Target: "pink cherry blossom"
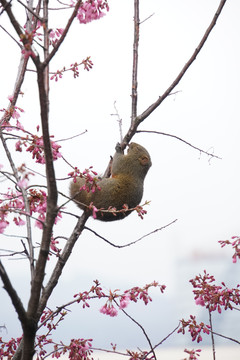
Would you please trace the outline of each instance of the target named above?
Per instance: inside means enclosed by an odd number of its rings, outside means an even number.
[[[200,295],[200,297],[197,297],[195,301],[196,305],[199,305],[204,306],[205,304],[203,299]]]
[[[127,307],[130,301],[130,295],[131,294],[127,293],[121,298],[120,303],[120,304],[119,308],[122,309]]]
[[[28,184],[28,179],[25,177],[23,178],[17,182],[17,185],[21,188],[26,188]]]
[[[85,24],[89,23],[93,20],[95,20],[99,19],[105,15],[106,14],[102,11],[105,10],[109,11],[109,7],[107,1],[105,0],[100,0],[96,1],[92,0],[86,0],[80,7],[78,11],[77,17],[80,23]]]
[[[101,307],[99,311],[102,313],[110,316],[113,317],[117,316],[118,312],[115,307],[111,304],[107,304],[107,303],[102,307]]]
[[[2,234],[7,226],[9,225],[9,222],[4,220],[1,220],[0,218],[0,234]]]

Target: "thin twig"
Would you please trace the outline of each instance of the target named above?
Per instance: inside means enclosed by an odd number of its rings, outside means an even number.
[[[143,239],[148,236],[152,235],[152,234],[162,230],[171,225],[177,221],[177,219],[174,220],[166,225],[163,226],[150,232],[150,233],[144,235],[138,239],[132,242],[128,243],[124,245],[117,245],[111,242],[102,236],[100,235],[95,231],[90,228],[85,226],[84,229],[85,229],[93,233],[94,233],[94,235],[100,238],[112,246],[118,248],[124,248],[132,245],[135,244]]]
[[[20,48],[21,50],[22,47],[20,43],[5,29],[1,24],[0,27],[0,28],[7,33],[7,34]]]
[[[140,23],[140,25],[149,19],[154,15],[156,14],[154,13],[152,13],[152,14],[148,16],[148,17],[141,21],[140,21],[139,25]]]
[[[240,341],[239,341],[235,339],[221,334],[214,331],[212,331],[213,334],[223,338],[231,341],[236,343],[240,345]]]
[[[57,140],[54,142],[59,142],[64,141],[71,140],[84,134],[88,131],[87,129],[81,133],[78,134],[67,138],[59,139],[61,140]]]
[[[136,133],[143,133],[141,132],[148,133],[152,133],[167,136],[174,138],[181,141],[182,142],[197,150],[201,153],[203,153],[207,155],[218,159],[222,159],[222,158],[218,156],[203,150],[195,146],[181,138],[175,135],[170,134],[162,132],[157,131],[145,130],[137,130]]]
[[[166,336],[158,343],[152,348],[155,349],[161,345],[178,329],[180,325],[180,323],[176,326],[178,327],[176,327]],[[142,360],[146,359],[149,354],[151,354],[151,351],[150,351],[145,355],[144,356]]]
[[[42,22],[43,22],[43,19],[36,14],[32,9],[32,7],[30,7],[23,3],[22,1],[18,0],[17,1],[24,7],[26,8],[24,9],[28,9],[26,10],[34,16],[34,17]]]
[[[123,309],[121,309],[122,312],[141,329],[150,347],[151,351],[150,353],[152,353],[154,357],[155,360],[157,360],[157,358],[153,347],[150,339],[146,332],[146,331],[142,325],[132,317]],[[117,302],[115,300],[114,301],[117,305]]]
[[[117,116],[117,120],[119,125],[120,141],[121,143],[123,139],[122,126],[122,118],[120,118],[118,110],[116,106],[116,101],[114,101],[114,104],[115,114],[110,114],[113,115]]]
[[[211,334],[212,348],[213,356],[213,360],[217,360],[216,359],[215,355],[216,357],[215,344],[213,331],[213,327],[212,320],[211,312],[208,308],[209,316],[209,321],[211,330]]]

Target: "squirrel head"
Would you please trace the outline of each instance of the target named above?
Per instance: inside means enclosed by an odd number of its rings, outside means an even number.
[[[145,177],[149,169],[152,165],[151,158],[147,150],[142,146],[136,143],[132,142],[133,143],[130,143],[127,153],[127,154],[131,156],[132,160],[134,158],[137,164],[138,163],[139,165],[139,174],[141,174]]]
[[[114,156],[113,160],[112,169],[112,177],[120,175],[126,175],[135,178],[135,180],[139,180],[143,181],[148,171],[152,164],[150,156],[147,150],[142,146],[136,143],[130,143],[126,156],[122,153],[117,151]]]

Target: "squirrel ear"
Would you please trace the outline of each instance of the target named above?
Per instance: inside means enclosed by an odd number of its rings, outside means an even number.
[[[141,156],[139,160],[140,160],[140,164],[144,166],[148,164],[149,162],[149,157],[145,155]]]

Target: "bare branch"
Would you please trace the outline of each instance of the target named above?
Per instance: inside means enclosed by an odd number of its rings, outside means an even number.
[[[115,114],[111,114],[112,116],[114,116],[112,115],[117,116],[117,121],[119,125],[120,141],[121,143],[123,139],[122,128],[122,117],[121,119],[116,105],[116,101],[114,101],[114,104]]]
[[[19,38],[22,34],[21,26],[20,26],[12,12],[11,7],[11,3],[6,1],[7,0],[0,0],[1,3],[3,7],[7,13],[10,20],[15,30],[19,36]]]
[[[131,122],[132,125],[137,115],[137,88],[138,82],[137,84],[138,64],[138,56],[139,36],[139,0],[134,0],[134,33],[133,54],[133,58],[132,79],[132,107]]]
[[[13,287],[9,278],[1,261],[0,262],[0,276],[4,285],[4,288],[7,292],[11,300],[20,320],[22,325],[27,322],[26,312],[20,298],[19,298],[17,293],[15,289]]]
[[[1,24],[0,27],[3,31],[7,33],[7,34],[20,48],[21,50],[22,47],[20,43],[5,29]]]
[[[36,12],[33,11],[32,6],[28,6],[21,1],[22,0],[17,0],[23,7],[27,9],[29,13],[31,13],[34,17],[42,22],[43,22],[43,19],[40,17],[39,16]]]
[[[174,332],[177,332],[175,331],[179,328],[180,322],[171,332],[158,343],[152,348],[155,349],[165,342]],[[151,351],[150,351],[146,354],[145,354],[142,360],[146,359],[149,354],[151,354]]]
[[[126,135],[125,136],[121,145],[123,150],[130,141],[135,133],[140,123],[144,121],[166,98],[170,95],[172,91],[178,84],[188,69],[192,64],[198,55],[202,48],[206,42],[217,21],[226,2],[226,0],[221,0],[217,10],[212,20],[200,42],[196,48],[194,52],[190,58],[184,66],[178,75],[166,91],[151,105],[141,114],[135,118],[130,127]]]
[[[214,338],[213,329],[212,318],[210,309],[208,309],[209,317],[209,321],[211,330],[211,334],[212,348],[213,356],[213,360],[216,360],[215,342]]]
[[[239,341],[235,339],[221,334],[214,331],[209,330],[213,333],[213,334],[223,338],[231,341],[236,343],[240,345],[240,341]]]
[[[85,134],[88,130],[87,129],[81,133],[78,134],[70,137],[58,140],[56,140],[56,142],[67,141],[67,140],[71,140],[75,138]]]
[[[137,130],[136,133],[140,133],[142,132],[149,133],[153,133],[158,134],[175,138],[178,140],[179,140],[184,143],[197,150],[201,153],[203,153],[209,156],[214,157],[218,159],[223,159],[218,156],[203,150],[195,146],[179,137],[175,135],[170,134],[157,131],[145,130]]]
[[[132,242],[128,243],[124,245],[117,245],[111,242],[102,236],[100,235],[95,231],[90,228],[86,227],[83,228],[91,232],[95,235],[103,240],[112,246],[118,248],[122,248],[130,246],[134,244],[135,244],[140,241],[146,237],[147,237],[157,232],[162,230],[171,225],[177,221],[177,219],[174,220],[168,224],[161,227],[150,232],[151,233],[146,234],[138,239]]]
[[[153,16],[155,15],[153,12],[152,14],[148,16],[148,17],[141,21],[140,20],[140,25],[144,23],[144,22],[148,20]]]
[[[132,317],[123,309],[121,309],[123,313],[141,329],[150,347],[151,351],[150,353],[152,353],[154,357],[155,360],[157,360],[157,358],[153,347],[151,343],[151,341],[149,337],[146,332],[146,331],[142,325]],[[117,304],[116,300],[114,300],[116,304]]]

